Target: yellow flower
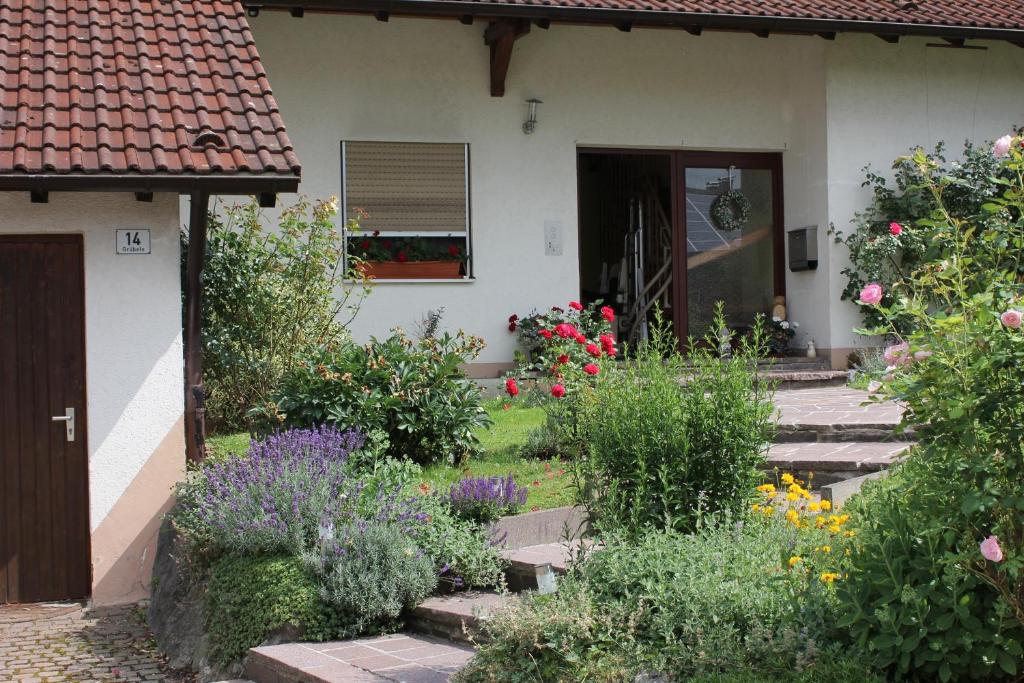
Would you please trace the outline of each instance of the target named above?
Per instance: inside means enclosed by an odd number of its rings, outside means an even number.
[[[837,579],[841,578],[838,573],[828,572],[823,572],[820,576],[821,582],[827,585],[831,584]]]
[[[846,531],[844,534],[845,537],[850,538],[854,537],[856,535],[856,531]]]
[[[820,551],[824,553],[831,553],[832,549],[830,545],[825,545],[820,547]]]
[[[774,509],[773,506],[768,505],[763,508],[763,512],[765,516],[770,516],[774,513]]]
[[[816,502],[811,502],[807,507],[808,511],[813,512],[820,512],[821,508],[820,504]]]
[[[769,496],[774,495],[776,490],[774,485],[769,483],[769,484],[758,485],[755,489]]]
[[[825,527],[826,523],[826,521],[821,517],[817,517],[815,521],[815,524],[816,528],[821,529]]]
[[[822,500],[820,504],[820,506],[823,511],[830,511],[832,506],[830,501],[826,500]]]
[[[791,556],[788,561],[788,566],[792,569],[797,564],[801,562],[802,558],[799,556]]]
[[[841,527],[839,525],[833,524],[828,527],[828,531],[833,534],[838,533],[841,531]]]
[[[789,509],[785,514],[786,520],[796,525],[799,524],[799,513],[793,509]]]
[[[758,504],[753,504],[750,509],[754,512],[758,512],[761,510],[761,506]]]
[[[799,498],[798,494],[791,492],[786,495],[786,499],[789,501],[797,501]]]
[[[789,473],[785,473],[781,475],[781,482],[786,485],[793,484],[795,480],[793,475]]]

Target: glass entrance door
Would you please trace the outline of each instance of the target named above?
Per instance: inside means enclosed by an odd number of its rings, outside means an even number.
[[[773,154],[679,153],[677,171],[678,184],[677,211],[681,246],[676,251],[677,287],[675,301],[685,301],[685,311],[675,310],[676,328],[679,335],[701,338],[710,333],[716,302],[723,302],[727,325],[734,331],[752,327],[757,315],[770,313],[775,295],[784,295],[782,220],[781,157]]]

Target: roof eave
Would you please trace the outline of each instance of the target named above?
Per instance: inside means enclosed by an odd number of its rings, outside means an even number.
[[[763,16],[734,14],[677,12],[662,10],[629,10],[549,5],[531,5],[451,0],[244,0],[242,5],[267,9],[301,7],[305,9],[347,12],[386,12],[398,15],[506,17],[552,20],[573,23],[587,23],[630,24],[634,26],[699,27],[712,30],[750,30],[789,33],[819,34],[833,32],[850,32],[889,35],[1007,41],[1024,44],[1024,29],[915,23]]]
[[[250,195],[264,193],[292,193],[298,190],[300,179],[299,174],[275,175],[224,175],[188,174],[166,175],[122,174],[0,174],[0,192],[27,191],[71,192],[165,192],[185,194],[198,190],[218,195]]]

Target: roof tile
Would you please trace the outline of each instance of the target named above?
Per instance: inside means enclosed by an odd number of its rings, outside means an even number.
[[[452,0],[469,4],[508,5],[676,13],[841,21],[997,29],[1024,30],[1024,3],[1019,0],[884,0]],[[414,9],[423,0],[393,0],[390,7],[396,12],[406,8]]]
[[[288,138],[240,3],[226,0],[67,0],[56,4],[45,0],[7,0],[0,8],[0,174],[64,174],[219,175],[258,174],[293,177],[300,175],[300,164]],[[197,135],[215,132],[225,145],[194,146]]]

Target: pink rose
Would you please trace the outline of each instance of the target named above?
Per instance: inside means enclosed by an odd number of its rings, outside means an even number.
[[[891,222],[889,226],[889,231],[891,235],[896,236],[902,235],[903,230],[903,226],[896,222]]]
[[[1005,157],[1009,152],[1012,142],[1012,136],[1009,135],[1005,135],[995,141],[992,150],[995,157]]]
[[[568,304],[569,308],[570,308],[574,310],[579,311],[583,310],[583,305],[576,301],[572,301]]]
[[[909,345],[906,341],[898,344],[887,347],[883,355],[886,362],[891,366],[897,366],[910,362]]]
[[[560,384],[554,384],[551,388],[551,395],[556,398],[561,398],[565,396],[566,392],[565,387]]]
[[[1019,329],[1022,324],[1022,312],[1012,309],[1011,309],[1002,313],[1000,317],[1001,322],[1006,326],[1013,329]]]
[[[980,552],[985,559],[997,563],[1003,561],[1003,554],[996,535],[991,535],[980,543]]]
[[[599,367],[595,364],[591,363],[584,366],[583,369],[584,372],[589,375],[597,375],[599,372]]]
[[[877,305],[881,301],[883,294],[883,289],[881,285],[876,283],[872,283],[865,286],[861,291],[859,297],[860,302],[867,305]]]

